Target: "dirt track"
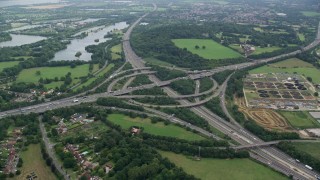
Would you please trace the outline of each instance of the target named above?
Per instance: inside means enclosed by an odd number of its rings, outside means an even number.
[[[249,117],[255,121],[257,123],[263,127],[268,129],[277,130],[283,130],[287,131],[292,129],[285,119],[281,115],[274,111],[269,109],[254,109],[248,108],[245,106],[244,99],[238,99],[237,98],[236,103],[239,107],[239,110],[244,113],[247,117]]]

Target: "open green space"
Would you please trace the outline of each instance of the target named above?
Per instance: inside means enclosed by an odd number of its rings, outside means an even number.
[[[319,12],[309,11],[301,11],[301,13],[305,16],[311,17],[320,16],[320,13]]]
[[[185,48],[192,53],[200,56],[207,59],[228,59],[241,57],[241,54],[212,40],[206,39],[172,39],[173,43],[178,47],[183,49],[184,48]],[[196,48],[197,45],[200,48]]]
[[[108,72],[114,67],[114,64],[110,64],[106,67],[93,77],[89,79],[85,82],[79,86],[74,89],[75,90],[81,89],[81,88],[89,85],[99,78],[101,77]]]
[[[22,70],[19,74],[16,81],[19,82],[36,83],[38,82],[40,78],[47,78],[52,79],[56,77],[60,78],[61,77],[66,75],[70,72],[73,79],[75,78],[84,77],[88,75],[89,71],[89,65],[87,64],[83,64],[85,65],[81,65],[74,67],[76,68],[71,68],[70,66],[50,67],[43,67],[27,69]],[[37,75],[37,71],[41,72],[39,73],[41,74]]]
[[[156,58],[151,57],[149,58],[144,58],[144,60],[148,63],[152,64],[153,65],[162,66],[166,66],[170,67],[174,66],[174,65],[167,62],[156,59]]]
[[[301,41],[305,41],[305,37],[304,34],[300,33],[297,33],[298,37],[300,40]]]
[[[168,158],[172,162],[183,169],[186,172],[193,175],[198,178],[205,180],[213,180],[211,179],[220,180],[235,180],[233,179],[242,180],[265,180],[269,179],[276,180],[282,180],[289,179],[284,176],[268,168],[249,159],[223,159],[203,158],[199,161],[195,160],[191,157],[186,157],[186,156],[169,152],[160,151],[160,154],[164,157]]]
[[[293,111],[295,112],[289,111],[279,111],[281,115],[285,117],[287,120],[293,127],[301,129],[310,128],[315,128],[320,127],[320,125],[308,112],[300,111]]]
[[[265,53],[273,52],[274,51],[279,50],[282,48],[275,46],[271,46],[273,47],[262,47],[264,48],[259,47],[255,47],[255,51],[251,54],[256,55],[257,55]]]
[[[122,51],[122,47],[121,44],[117,44],[119,45],[116,45],[111,48],[111,52],[112,60],[116,60],[121,58],[121,55],[120,55]]]
[[[266,65],[249,71],[250,74],[269,73],[296,73],[302,75],[306,77],[311,77],[313,81],[313,83],[315,83],[319,84],[320,82],[320,78],[319,73],[320,75],[320,70],[308,63],[296,58],[291,58],[293,59],[290,59],[275,63]]]
[[[112,122],[118,125],[125,129],[128,129],[133,126],[141,127],[144,129],[143,132],[155,135],[171,137],[193,141],[198,140],[202,140],[205,138],[201,136],[186,130],[182,128],[172,124],[166,125],[163,122],[151,123],[151,120],[149,118],[143,119],[138,117],[136,118],[131,118],[127,116],[120,114],[110,114],[107,119]]]
[[[0,62],[0,72],[4,71],[2,70],[6,68],[12,67],[19,64],[19,61],[11,61],[7,62]]]
[[[51,172],[50,168],[46,165],[46,162],[42,159],[40,147],[40,144],[32,144],[28,146],[26,151],[22,151],[21,153],[21,157],[23,161],[23,165],[21,169],[21,174],[12,179],[18,180],[19,179],[28,179],[26,175],[30,175],[33,171],[36,175],[38,179],[55,180],[57,179],[55,175]]]
[[[229,47],[239,52],[240,53],[244,53],[243,49],[241,48],[239,44],[230,44]]]
[[[315,158],[319,160],[320,160],[320,143],[318,142],[314,143],[316,142],[295,142],[291,144],[294,145],[297,150],[298,148],[298,150],[309,154]]]

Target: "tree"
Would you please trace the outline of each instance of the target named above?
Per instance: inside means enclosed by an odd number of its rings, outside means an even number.
[[[64,158],[63,164],[65,168],[74,168],[76,166],[76,162],[74,158],[73,160],[73,157],[69,157],[65,159]]]
[[[206,46],[202,46],[202,49],[206,49]]]
[[[20,169],[19,171],[18,169],[16,172],[16,175],[20,175],[21,173]]]
[[[40,71],[36,71],[36,75],[39,76],[41,75],[41,72]]]
[[[14,175],[15,174],[11,173],[10,172],[9,177],[13,178],[11,177],[14,177]]]
[[[314,96],[318,97],[320,95],[318,94],[320,93],[316,92],[315,91]]]
[[[200,48],[197,44],[195,47],[195,49],[199,49]]]
[[[312,82],[312,78],[311,77],[307,77],[307,80],[310,82]]]
[[[51,131],[52,136],[57,136],[58,135],[58,131],[54,128],[52,128]]]

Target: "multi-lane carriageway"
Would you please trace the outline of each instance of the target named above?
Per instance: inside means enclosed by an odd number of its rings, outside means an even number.
[[[241,127],[241,126],[234,122],[230,123],[217,116],[203,106],[192,106],[191,110],[209,122],[209,124],[213,126],[239,143],[245,148],[252,147],[256,147],[250,150],[251,157],[287,175],[292,175],[294,179],[316,179],[317,173],[305,168],[303,164],[297,162],[287,155],[273,147],[262,147],[260,146],[268,145],[257,137]],[[316,40],[309,45],[300,50],[270,58],[234,65],[226,66],[207,71],[200,71],[196,73],[190,73],[188,77],[195,80],[204,77],[208,77],[214,74],[228,69],[232,70],[241,69],[259,64],[268,62],[295,55],[312,48],[319,44],[320,40],[320,29],[319,27]],[[25,114],[32,112],[39,113],[47,110],[70,106],[81,103],[72,101],[76,97],[71,97],[55,101],[3,112],[0,112],[0,118],[8,115]],[[140,72],[145,72],[149,71],[141,58],[136,55],[132,49],[129,41],[132,30],[147,14],[146,14],[133,23],[125,34],[123,40],[123,48],[127,62],[130,62],[135,69],[140,69]],[[151,73],[147,73],[150,80],[154,82],[154,84],[137,87],[130,89],[124,89],[117,92],[109,92],[84,96],[87,98],[80,101],[82,102],[94,102],[98,97],[115,96],[120,96],[128,93],[134,90],[149,88],[160,85],[164,83]],[[167,87],[162,87],[169,96],[174,97],[180,96],[174,91]],[[189,106],[190,102],[186,100],[177,100],[183,105]],[[225,83],[222,86],[225,90],[227,83]],[[118,75],[124,72],[117,72]],[[221,91],[222,95],[224,95],[224,91]],[[154,5],[154,9],[156,9],[156,5]]]
[[[250,151],[251,157],[256,159],[265,164],[289,176],[292,175],[294,179],[314,179],[319,175],[315,172],[311,171],[305,167],[301,164],[296,162],[291,158],[279,150],[275,148],[271,147],[261,147]],[[225,121],[211,112],[202,106],[190,108],[191,110],[205,119],[212,125],[238,142],[242,145],[254,144],[259,143],[264,143],[263,141],[254,135],[242,128],[239,128],[238,124],[234,125]],[[202,72],[193,76],[193,79],[197,79],[205,76],[209,76],[217,72],[222,71],[229,69],[240,69],[262,63],[266,63],[283,58],[293,56],[314,47],[319,44],[320,38],[320,33],[318,33],[317,39],[308,46],[300,50],[270,58],[252,62],[235,65],[226,66],[221,68],[210,71]],[[144,64],[141,58],[137,56],[131,48],[129,40],[131,31],[129,31],[125,35],[126,38],[124,42],[123,47],[127,60],[131,63],[133,67],[138,68],[144,67]],[[168,95],[173,97],[177,95],[174,91],[167,87],[163,88]],[[153,75],[149,75],[149,79],[156,83],[162,82]],[[182,104],[186,104],[191,103],[186,100],[178,100]],[[131,30],[133,29],[135,25],[139,23],[142,19],[138,19],[133,25]],[[318,32],[320,31],[319,27]]]

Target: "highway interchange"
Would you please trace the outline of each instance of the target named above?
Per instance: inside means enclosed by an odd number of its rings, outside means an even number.
[[[318,45],[320,41],[320,23],[319,25],[317,37],[314,42],[300,50],[270,58],[216,68],[211,70],[193,72],[189,72],[187,77],[181,77],[196,80],[196,90],[195,94],[188,96],[183,96],[178,94],[167,86],[172,82],[182,78],[178,78],[167,81],[160,81],[149,68],[145,66],[142,58],[138,57],[132,49],[130,43],[130,36],[133,29],[148,13],[140,18],[129,27],[123,38],[123,50],[127,61],[133,66],[134,70],[121,71],[122,67],[120,68],[107,79],[103,83],[111,82],[106,92],[102,93],[88,95],[82,94],[72,97],[21,108],[0,112],[0,118],[13,115],[33,113],[41,113],[49,110],[76,105],[81,103],[90,102],[94,102],[100,97],[106,97],[133,98],[148,97],[146,96],[133,96],[127,94],[136,90],[151,88],[156,86],[160,87],[171,97],[177,99],[181,107],[189,107],[192,111],[208,121],[208,123],[233,139],[244,147],[256,147],[249,150],[251,157],[288,176],[292,175],[294,179],[315,179],[320,176],[318,173],[305,168],[304,164],[297,162],[289,156],[277,149],[264,142],[260,139],[243,128],[231,116],[225,106],[224,97],[228,81],[231,76],[230,75],[218,89],[216,85],[211,89],[203,93],[199,93],[199,84],[198,79],[205,77],[211,77],[213,74],[227,70],[235,70],[273,61],[284,58],[293,56],[302,52],[310,49]],[[112,88],[115,83],[126,77],[134,77],[140,74],[146,74],[153,83],[136,87],[125,88],[113,92]],[[171,121],[191,128],[205,135],[216,139],[220,138],[202,129],[159,111],[146,107],[145,108],[150,114],[155,114]],[[225,114],[230,118],[230,123],[213,113],[202,105],[212,98],[219,96],[221,101],[221,105]],[[199,100],[198,96],[213,93],[204,100]],[[196,97],[196,102],[192,103],[185,99],[183,99],[189,97]],[[131,71],[134,74],[118,77]],[[153,9],[156,10],[156,4]],[[96,86],[91,92],[97,88]]]

